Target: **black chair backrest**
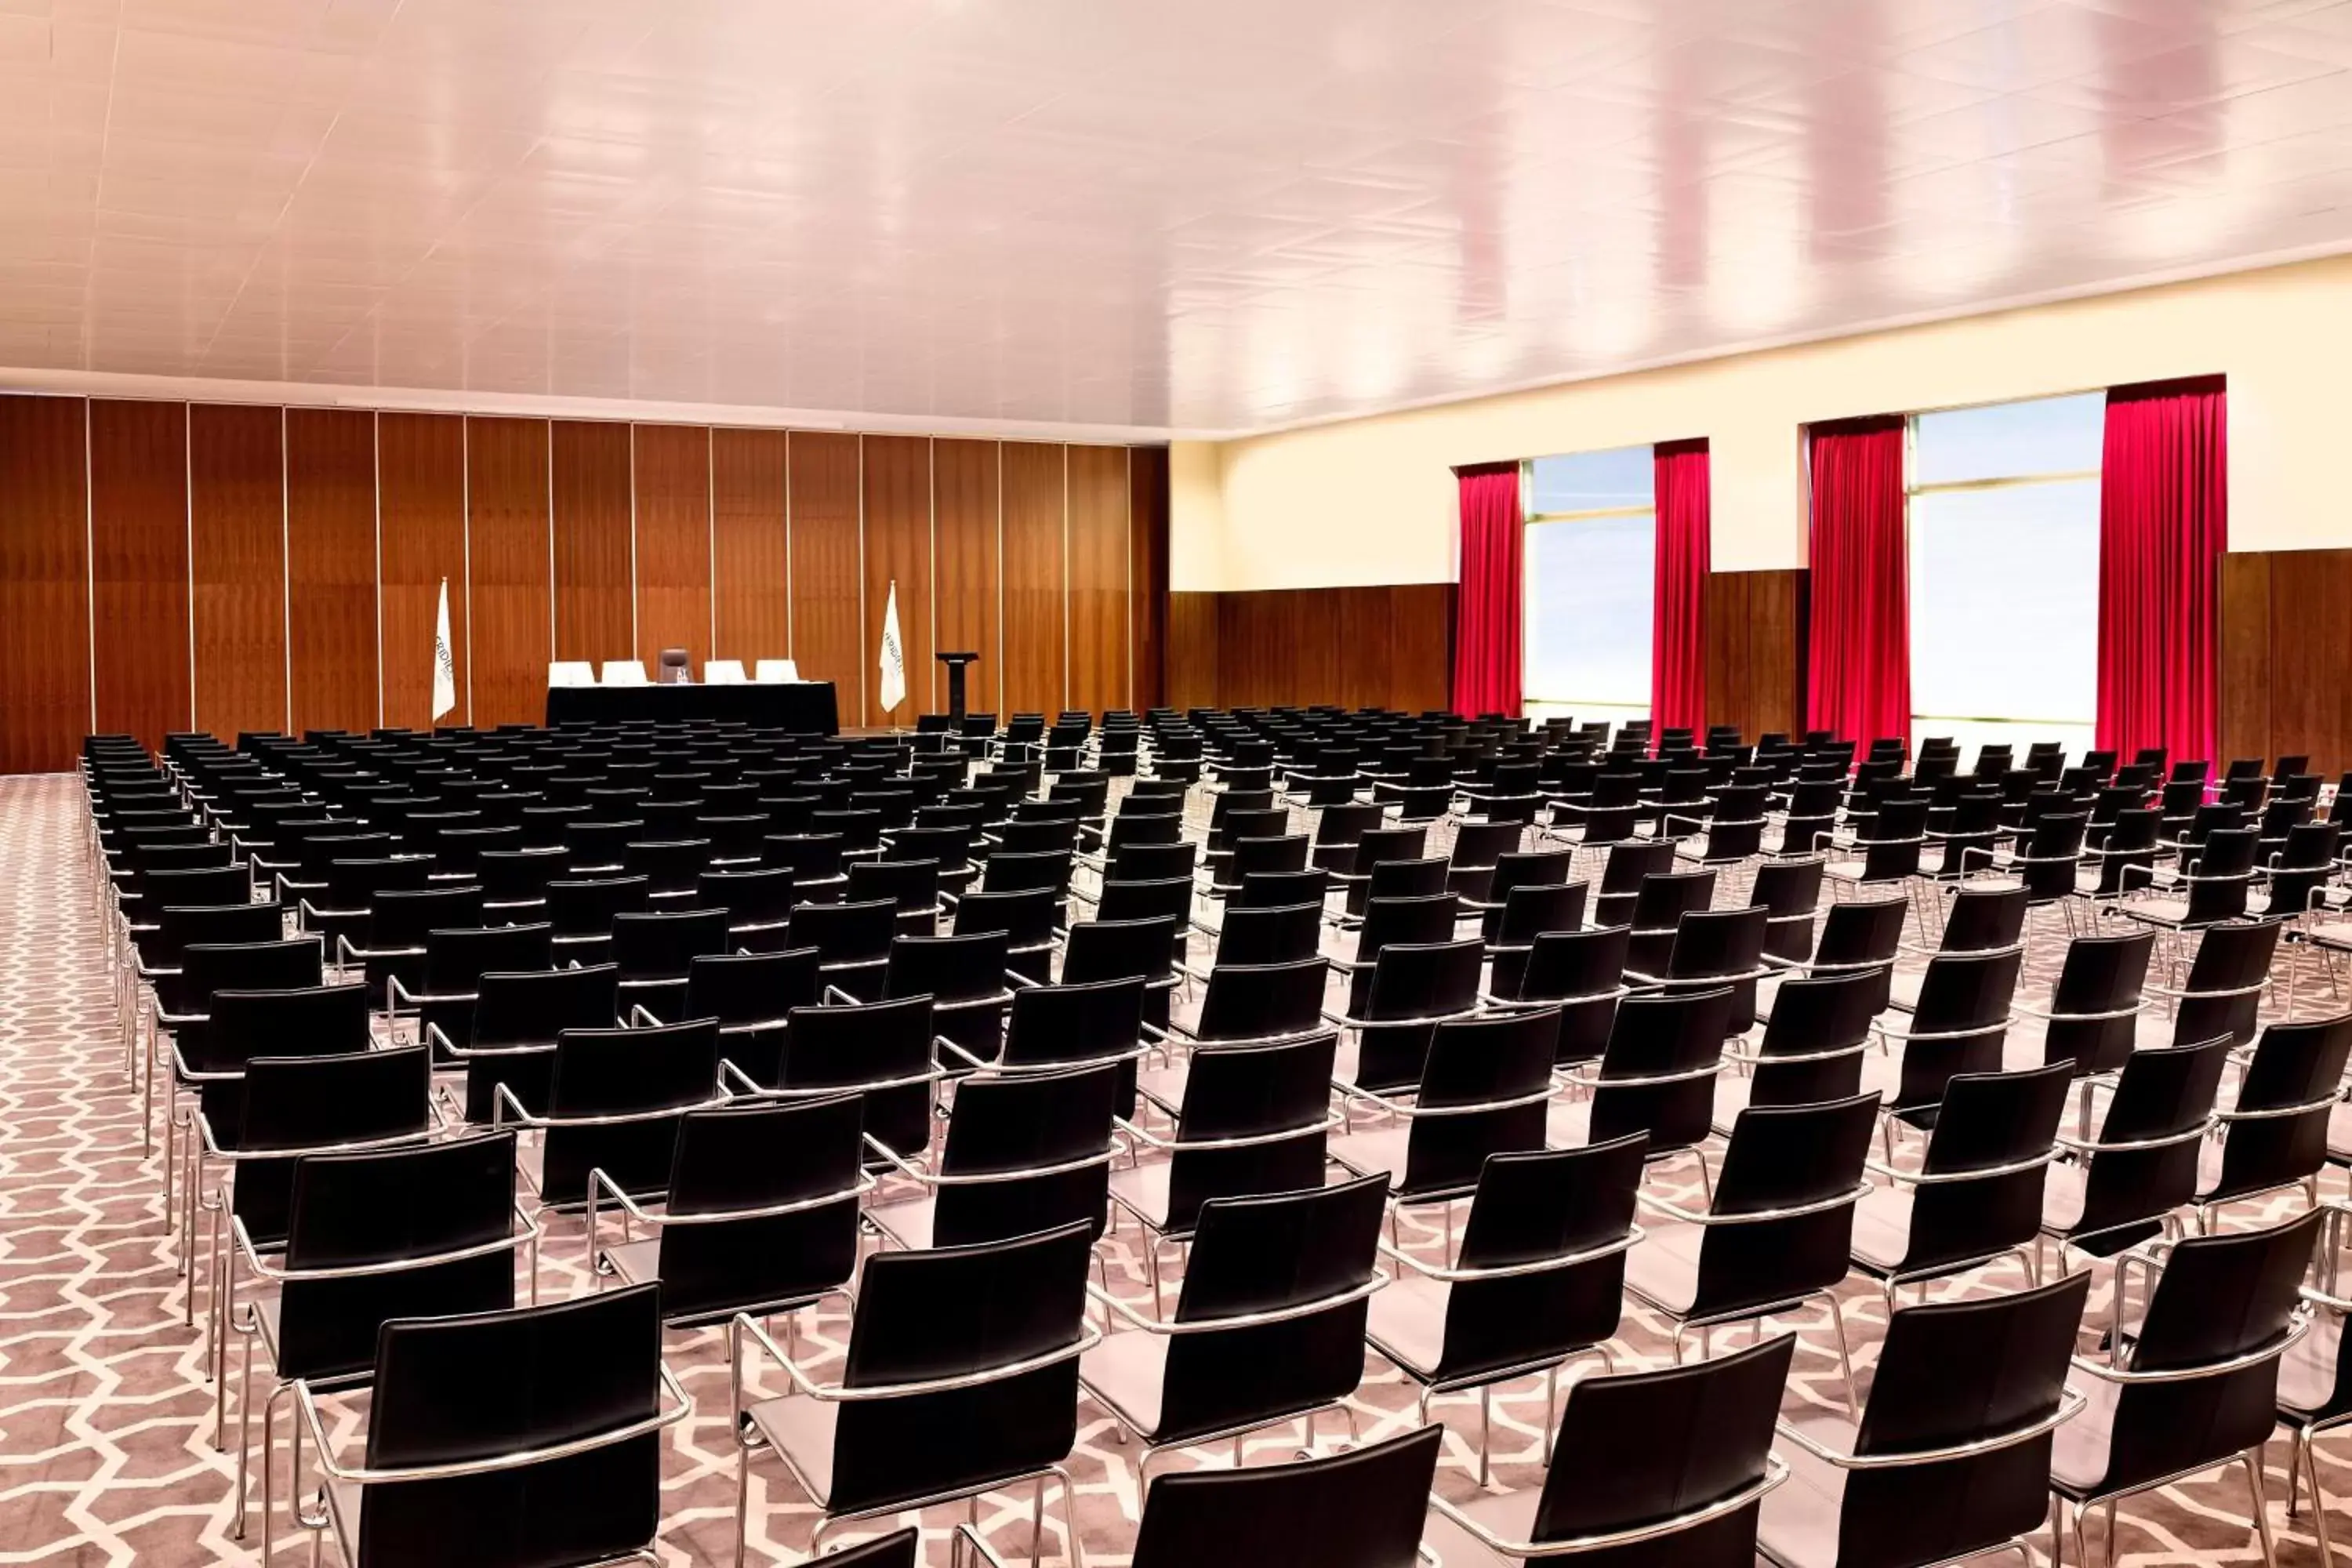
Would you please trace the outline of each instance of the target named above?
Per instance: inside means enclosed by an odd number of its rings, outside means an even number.
[[[546,921],[509,926],[437,929],[426,933],[423,984],[428,994],[451,996],[475,991],[481,977],[488,973],[544,970],[552,963],[552,927]]]
[[[176,990],[186,1011],[202,1014],[208,1009],[210,998],[219,990],[284,990],[320,986],[323,977],[322,946],[317,937],[307,937],[250,942],[191,942],[182,952],[183,973]]]
[[[1062,976],[1065,984],[1129,978],[1154,980],[1171,975],[1171,947],[1184,928],[1177,916],[1160,916],[1129,920],[1098,920],[1079,922],[1070,927],[1065,944]]]
[[[1145,1501],[1133,1559],[1135,1568],[1192,1568],[1213,1561],[1227,1568],[1291,1568],[1308,1562],[1354,1568],[1413,1568],[1444,1430],[1433,1424],[1367,1447],[1297,1463],[1163,1475],[1153,1482]]]
[[[2154,944],[2152,931],[2095,934],[2073,939],[2053,987],[2044,1050],[2045,1061],[2071,1061],[2081,1075],[2116,1071],[2136,1045],[2138,1013]]]
[[[1796,1338],[1784,1333],[1750,1348],[1695,1364],[1578,1381],[1569,1394],[1530,1534],[1538,1542],[1605,1535],[1693,1512],[1754,1488],[1762,1480]],[[1748,1563],[1754,1553],[1756,1504],[1726,1514],[1704,1537],[1705,1557],[1660,1555],[1655,1562]]]
[[[923,995],[864,1004],[796,1009],[792,1015],[779,1087],[796,1091],[856,1090],[865,1101],[865,1131],[898,1153],[910,1158],[927,1147],[929,1136],[934,1006],[930,996]]]
[[[2284,924],[2279,916],[2254,921],[2230,920],[2208,926],[2202,932],[2183,990],[2189,994],[2176,1000],[2173,1041],[2186,1044],[2225,1033],[2240,1046],[2253,1040],[2260,1002]]]
[[[512,1234],[516,1176],[514,1134],[493,1133],[383,1151],[301,1156],[294,1163],[288,1212],[286,1266],[294,1271],[361,1267],[488,1246]],[[515,1268],[512,1253],[498,1248],[475,1257],[373,1275],[287,1281],[282,1288],[278,1363],[281,1375],[327,1379],[364,1371],[376,1352],[381,1328],[390,1319],[502,1310],[513,1304]]]
[[[844,1373],[844,1384],[859,1389],[974,1376],[1042,1360],[1046,1364],[940,1393],[843,1402],[835,1432],[830,1506],[838,1513],[984,1486],[991,1479],[1027,1474],[1066,1458],[1076,1438],[1077,1357],[1045,1359],[1079,1342],[1091,1253],[1088,1227],[1076,1223],[1053,1231],[982,1246],[877,1253],[864,1263]]]
[[[2236,1119],[2226,1122],[2219,1176],[2200,1196],[2210,1204],[2307,1182],[2326,1164],[2329,1119],[2340,1094],[2347,1058],[2352,1056],[2352,1013],[2327,1019],[2270,1025],[2259,1038],[2244,1068],[2231,1110]]]
[[[1294,1191],[1320,1184],[1323,1179],[1331,1075],[1337,1036],[1324,1033],[1281,1044],[1223,1047],[1196,1052],[1188,1073],[1171,1162],[1165,1233],[1181,1235],[1191,1231],[1202,1203],[1212,1198]]]
[[[1221,923],[1217,945],[1217,963],[1253,965],[1295,963],[1314,956],[1318,950],[1323,917],[1322,905],[1311,902],[1273,907],[1228,907]]]
[[[2059,1408],[2090,1280],[2088,1270],[2067,1274],[2048,1286],[1982,1300],[1927,1304],[1894,1311],[1855,1439],[1856,1454],[1881,1458],[1997,1441],[2052,1419]],[[1941,1463],[1862,1468],[1847,1472],[1837,1520],[1837,1560],[1847,1564],[1939,1562],[1969,1555],[1985,1542],[2031,1534],[2048,1514],[2047,1481],[2053,1435],[2046,1434]]]
[[[1626,997],[1616,1008],[1592,1100],[1588,1141],[1601,1143],[1639,1131],[1649,1135],[1652,1156],[1695,1145],[1711,1131],[1715,1070],[1721,1059],[1733,998],[1728,986],[1701,992]],[[1641,1080],[1620,1084],[1612,1079]]]
[[[1797,1105],[1846,1098],[1859,1092],[1863,1065],[1861,1049],[1867,1042],[1885,989],[1883,976],[1872,971],[1850,970],[1796,975],[1781,982],[1759,1047],[1748,1102],[1756,1106]]]
[[[1321,1005],[1328,966],[1319,955],[1281,965],[1221,965],[1212,970],[1195,1029],[1196,1037],[1207,1043],[1293,1037],[1322,1027]]]
[[[2028,904],[2027,889],[2021,884],[2003,887],[1961,886],[1952,892],[1942,931],[1941,952],[1979,952],[2015,945],[2021,936]]]
[[[1130,1057],[1139,1048],[1147,985],[1140,976],[1022,988],[1014,993],[1000,1065],[1009,1068],[1031,1068]]]
[[[2225,1037],[2193,1045],[2137,1050],[2126,1058],[2098,1132],[2101,1143],[2147,1145],[2094,1152],[2085,1175],[2083,1207],[2071,1239],[2075,1246],[2106,1256],[2157,1232],[2159,1217],[2191,1201],[2197,1186],[2202,1131],[2211,1116],[2231,1042]]]
[[[855,1094],[785,1101],[744,1101],[688,1111],[679,1124],[667,1191],[667,1213],[678,1216],[730,1214],[739,1217],[664,1227],[658,1255],[665,1318],[673,1324],[712,1321],[723,1314],[799,1302],[840,1286],[853,1275],[857,1254],[859,1177],[864,1156],[861,1102]],[[840,1201],[782,1214],[745,1215],[743,1211],[811,1202],[837,1194]]]
[[[1559,1019],[1551,1010],[1540,1010],[1448,1020],[1426,1031],[1426,1047],[1417,1077],[1417,1104],[1426,1112],[1409,1122],[1406,1155],[1397,1190],[1401,1196],[1420,1202],[1441,1194],[1466,1194],[1476,1184],[1486,1160],[1492,1154],[1542,1149],[1545,1142],[1545,1111]],[[1374,1044],[1367,1038],[1361,1058],[1370,1058]]]
[[[718,1025],[705,1018],[654,1027],[571,1029],[559,1035],[551,1069],[546,1113],[559,1121],[544,1132],[541,1192],[552,1204],[586,1201],[589,1170],[599,1167],[625,1191],[638,1194],[664,1192],[673,1164],[678,1116],[655,1114],[710,1103],[718,1088]],[[566,1119],[629,1118],[606,1123],[590,1121],[562,1126]]]
[[[682,979],[695,960],[730,952],[730,913],[723,910],[648,912],[625,912],[614,916],[612,924],[612,953],[625,981]]]
[[[1202,1205],[1173,1321],[1181,1325],[1333,1302],[1328,1310],[1227,1330],[1177,1334],[1169,1343],[1155,1441],[1167,1442],[1308,1409],[1354,1393],[1361,1379],[1369,1298],[1358,1293],[1373,1275],[1388,1185],[1386,1175],[1377,1174],[1341,1184],[1258,1195],[1214,1197]]]
[[[209,1021],[183,1038],[183,1051],[194,1071],[235,1072],[257,1056],[327,1056],[366,1050],[370,1043],[366,986],[355,983],[269,990],[215,990],[211,995]]]
[[[724,952],[695,956],[688,966],[683,1017],[713,1017],[723,1026],[737,1027],[785,1020],[792,1008],[818,1005],[822,996],[821,956],[814,947],[759,953]]]
[[[1082,1221],[1098,1237],[1106,1216],[1109,1151],[1119,1072],[1108,1065],[1058,1072],[974,1077],[961,1084],[941,1151],[941,1173],[958,1177],[989,1173],[1009,1180],[950,1183],[937,1189],[932,1215],[933,1246],[962,1246],[1008,1238]]]
[[[261,1152],[422,1137],[432,1129],[429,1058],[420,1047],[318,1056],[256,1058],[248,1061],[233,1126],[213,1128],[224,1143],[246,1156],[236,1164],[231,1209],[257,1242],[269,1246],[284,1238],[292,1191],[293,1162],[251,1158]]]
[[[2315,1207],[2268,1228],[2186,1237],[2174,1248],[2156,1281],[2129,1363],[2133,1371],[2189,1373],[2200,1367],[2221,1366],[2277,1345],[2286,1332],[2326,1212]],[[2115,1408],[2105,1480],[2126,1486],[2221,1462],[2258,1445],[2271,1434],[2275,1415],[2279,1360],[2274,1356],[2239,1369],[2123,1387]]]
[[[429,1466],[560,1447],[631,1426],[655,1416],[661,1402],[659,1288],[648,1284],[513,1311],[390,1323],[377,1352],[365,1459],[371,1467]],[[359,1522],[358,1563],[427,1562],[449,1557],[451,1540],[511,1542],[507,1553],[468,1552],[468,1559],[488,1565],[543,1563],[544,1542],[560,1542],[572,1562],[604,1561],[639,1553],[653,1539],[660,1519],[660,1433],[648,1433],[487,1475],[369,1488]]]
[[[1709,1208],[1716,1215],[1755,1215],[1783,1208],[1812,1211],[1747,1224],[1709,1226],[1702,1237],[1694,1317],[1803,1298],[1834,1285],[1850,1268],[1853,1208],[1832,1202],[1843,1194],[1858,1198],[1865,1160],[1877,1128],[1878,1096],[1872,1093],[1813,1105],[1746,1108],[1735,1121]]]

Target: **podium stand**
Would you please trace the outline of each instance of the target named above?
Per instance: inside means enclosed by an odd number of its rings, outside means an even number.
[[[938,661],[948,668],[948,712],[959,734],[966,711],[966,670],[968,666],[978,661],[980,655],[975,652],[942,652],[936,653]]]

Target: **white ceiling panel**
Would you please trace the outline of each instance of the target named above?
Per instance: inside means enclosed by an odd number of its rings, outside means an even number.
[[[1252,430],[2303,252],[2352,247],[2352,0],[1202,0],[1180,7],[1119,0],[4,0],[0,44],[0,363],[31,370],[830,411],[844,416],[1220,433]]]

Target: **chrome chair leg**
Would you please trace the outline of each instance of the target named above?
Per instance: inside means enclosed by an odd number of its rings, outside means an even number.
[[[2328,1564],[2334,1562],[2326,1512],[2326,1499],[2322,1489],[2315,1457],[2315,1432],[2306,1427],[2302,1433],[2302,1458],[2308,1470],[2312,1498],[2312,1517],[2322,1564]]]
[[[2259,1444],[2241,1456],[2246,1468],[2255,1522],[2265,1568],[2277,1568],[2275,1543],[2268,1515],[2262,1466],[2265,1445]]]
[[[1833,1290],[1825,1290],[1821,1293],[1827,1305],[1838,1345],[1843,1381],[1845,1405],[1849,1417],[1859,1418],[1859,1408],[1848,1341],[1840,1304]]]

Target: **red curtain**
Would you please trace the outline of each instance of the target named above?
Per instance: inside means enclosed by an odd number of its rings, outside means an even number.
[[[2226,395],[2221,377],[2114,388],[2107,394],[2103,449],[2096,744],[2128,756],[2142,747],[2163,746],[2177,759],[2215,758],[2219,558],[2227,547]]]
[[[1452,675],[1452,708],[1468,717],[1492,712],[1518,716],[1523,699],[1523,526],[1517,462],[1459,468],[1460,574]]]
[[[1685,727],[1703,731],[1706,721],[1704,596],[1710,563],[1709,449],[1705,439],[1658,444],[1654,449],[1655,538],[1651,710],[1655,730]]]
[[[1811,538],[1808,725],[1864,745],[1876,738],[1909,738],[1910,709],[1903,418],[1885,416],[1811,426],[1810,430]]]

